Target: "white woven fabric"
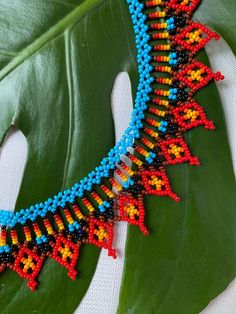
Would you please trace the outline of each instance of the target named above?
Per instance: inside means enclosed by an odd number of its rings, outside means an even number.
[[[107,257],[106,252],[102,251],[99,260],[96,272],[86,295],[77,310],[75,314],[115,314],[119,299],[119,292],[123,271],[124,255],[124,251],[126,236],[126,223],[121,223],[116,227],[115,234],[115,246],[118,250],[118,259],[114,261],[113,259]],[[14,208],[22,177],[27,153],[27,147],[26,142],[20,131],[12,131],[8,137],[0,152],[0,208]],[[223,102],[233,157],[235,170],[236,170],[236,130],[235,126],[236,116],[236,91],[234,86],[236,85],[236,62],[235,58],[223,40],[216,43],[212,43],[208,45],[207,50],[214,70],[221,70],[225,76],[225,81],[217,83],[221,96]],[[115,124],[116,138],[119,139],[123,131],[127,126],[129,121],[131,109],[132,100],[130,88],[130,83],[127,74],[123,73],[118,76],[114,86],[112,97],[112,105]],[[212,301],[206,309],[201,313],[206,314],[236,314],[236,279],[216,300]]]
[[[0,209],[13,210],[15,206],[16,199],[18,194],[24,171],[25,164],[27,153],[27,144],[24,135],[20,132],[12,128],[8,134],[5,140],[4,144],[0,150]]]
[[[221,295],[210,303],[205,310],[200,313],[202,314],[236,314],[236,278]]]

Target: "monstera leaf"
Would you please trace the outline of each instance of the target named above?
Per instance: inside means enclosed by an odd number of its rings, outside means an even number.
[[[134,94],[137,83],[136,54],[134,37],[126,1],[122,0],[1,0],[0,44],[0,142],[2,142],[9,128],[13,125],[22,131],[28,141],[28,157],[22,184],[16,206],[16,210],[42,200],[70,186],[92,170],[114,144],[114,130],[110,102],[110,96],[114,80],[118,72],[127,71],[130,76]],[[215,121],[217,132],[207,132],[200,128],[188,134],[187,139],[194,153],[202,162],[202,167],[194,168],[187,165],[168,168],[173,188],[182,198],[182,202],[176,205],[169,200],[150,197],[146,198],[147,212],[147,222],[151,235],[145,239],[133,226],[129,230],[124,274],[120,297],[119,313],[175,313],[188,314],[197,313],[205,307],[207,303],[219,294],[236,275],[235,230],[236,213],[234,209],[235,199],[235,184],[222,109],[215,85],[211,85],[198,94],[199,101],[203,104],[209,118]],[[66,271],[49,259],[39,279],[42,283],[36,293],[29,292],[24,280],[19,278],[14,272],[7,271],[0,275],[0,313],[72,313],[79,303],[88,288],[98,260],[99,250],[91,246],[84,246],[79,259],[80,278],[73,283],[66,275]],[[234,1],[206,0],[198,12],[198,18],[221,33],[231,45],[234,52],[236,36],[229,16],[236,8]],[[207,62],[206,55],[202,54],[200,58]]]
[[[174,191],[181,196],[182,201],[178,204],[173,204],[171,200],[152,197],[146,198],[146,205],[148,218],[147,222],[152,234],[147,238],[143,237],[131,226],[127,238],[126,259],[118,313],[192,314],[198,313],[206,307],[208,303],[220,294],[236,276],[236,240],[234,235],[236,226],[235,196],[235,179],[232,166],[231,155],[227,138],[224,117],[220,100],[216,86],[212,83],[197,95],[198,102],[203,104],[209,118],[215,121],[216,132],[206,132],[202,129],[197,129],[189,133],[186,138],[194,154],[199,156],[202,166],[197,169],[187,165],[183,165],[169,168],[169,174],[172,179]],[[235,21],[232,14],[236,9],[236,2],[232,0],[205,0],[199,8],[195,18],[201,22],[211,27],[225,39],[235,54],[236,40]],[[207,54],[202,54],[199,58],[203,63],[208,64]]]
[[[28,142],[28,157],[22,184],[16,206],[16,210],[46,199],[59,191],[71,186],[98,165],[100,161],[114,144],[114,131],[110,100],[114,80],[120,71],[127,71],[131,77],[135,91],[137,76],[135,60],[136,54],[133,32],[126,2],[122,0],[117,1],[91,0],[68,0],[64,1],[48,0],[2,0],[1,4],[0,41],[1,45],[0,58],[1,62],[0,79],[0,141],[2,142],[8,129],[13,125],[22,131]],[[31,313],[35,311],[42,313],[72,313],[77,306],[87,289],[95,269],[100,250],[86,245],[81,251],[79,262],[80,279],[73,282],[68,278],[66,270],[51,260],[47,261],[46,265],[39,278],[41,285],[36,293],[31,293],[26,286],[26,282],[13,272],[7,271],[0,275],[0,313]]]

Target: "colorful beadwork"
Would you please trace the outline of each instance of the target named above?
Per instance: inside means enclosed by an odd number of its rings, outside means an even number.
[[[125,221],[138,227],[144,235],[149,234],[144,222],[145,214],[142,196],[150,194],[172,198],[175,202],[181,199],[172,191],[170,182],[165,170],[166,166],[186,162],[192,165],[200,165],[198,157],[192,156],[182,133],[198,126],[203,126],[207,129],[214,130],[214,123],[208,120],[203,108],[193,99],[195,92],[206,85],[212,80],[224,79],[220,72],[214,73],[205,65],[194,59],[196,54],[212,39],[218,40],[220,36],[203,25],[190,19],[201,0],[155,0],[149,1],[127,0],[136,38],[137,57],[139,80],[134,107],[130,124],[119,143],[111,149],[107,157],[102,160],[100,165],[70,189],[64,191],[47,200],[16,212],[0,211],[0,272],[8,268],[13,270],[28,281],[28,285],[33,291],[37,285],[36,279],[46,259],[51,258],[68,270],[68,276],[74,280],[77,275],[76,266],[81,246],[88,243],[107,250],[109,255],[116,259],[116,252],[113,246],[115,222]]]

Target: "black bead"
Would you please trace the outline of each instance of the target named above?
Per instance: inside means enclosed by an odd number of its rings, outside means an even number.
[[[171,88],[179,88],[179,82],[178,81],[174,81],[171,86]]]
[[[175,25],[177,28],[180,27],[184,27],[186,24],[186,19],[184,15],[180,14],[181,15],[177,15],[173,18],[175,18]]]
[[[136,183],[140,180],[140,176],[139,176],[136,174],[132,176],[132,181],[133,179],[134,183]]]
[[[17,245],[13,244],[10,245],[10,250],[13,252],[18,252],[19,250]]]
[[[179,128],[177,124],[173,123],[169,123],[167,127],[167,133],[171,135],[175,135],[179,130]]]
[[[38,246],[39,253],[44,254],[49,253],[47,252],[52,252],[52,248],[48,242],[44,242],[46,243],[42,243],[39,245]]]
[[[169,100],[169,105],[174,107],[177,106],[177,100]]]
[[[13,263],[14,261],[14,257],[13,259],[12,253],[8,252],[10,253],[3,252],[5,253],[1,253],[0,256],[0,264],[4,264]]]
[[[157,156],[154,160],[153,166],[154,164],[154,166],[159,168],[161,165],[162,167],[162,165],[164,161],[164,157],[162,156]]]
[[[130,186],[127,190],[127,192],[129,192],[135,197],[136,197],[141,194],[143,190],[143,186],[139,184],[134,184],[136,185]],[[145,162],[143,165],[145,166]],[[150,167],[150,164],[149,165]]]
[[[168,31],[169,34],[171,35],[175,35],[177,31],[176,27],[174,28],[173,28],[169,30]]]
[[[184,89],[179,89],[178,92],[177,97],[177,101],[183,101],[181,102],[187,101],[187,100],[189,96],[188,92]]]
[[[28,247],[32,250],[33,248],[37,246],[37,245],[36,241],[33,240],[28,243]]]
[[[50,235],[47,235],[47,238],[49,242],[54,241],[55,240],[54,236]]]
[[[188,62],[189,58],[189,53],[186,51],[180,51],[182,52],[178,52],[178,62],[181,64],[186,64]]]
[[[181,64],[178,63],[176,64],[175,64],[171,66],[172,68],[172,70],[177,71],[179,69],[179,65]]]

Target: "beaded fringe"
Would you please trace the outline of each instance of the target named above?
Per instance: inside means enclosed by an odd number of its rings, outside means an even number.
[[[94,183],[91,188],[73,202],[66,198],[66,206],[58,206],[53,210],[32,210],[20,211],[10,218],[5,213],[1,212],[0,240],[0,272],[8,268],[12,269],[22,277],[28,280],[28,286],[34,291],[37,285],[36,278],[41,270],[46,259],[51,258],[68,269],[68,276],[74,280],[77,275],[76,266],[81,245],[92,244],[100,248],[107,249],[109,255],[116,259],[116,252],[112,245],[114,236],[114,226],[117,221],[125,221],[138,227],[144,235],[149,234],[144,223],[145,211],[143,203],[143,195],[168,196],[177,202],[181,199],[173,192],[165,170],[167,166],[186,162],[192,165],[200,165],[198,158],[192,155],[187,143],[183,137],[183,133],[193,128],[200,126],[210,130],[214,129],[214,123],[208,120],[202,107],[193,98],[196,91],[205,86],[212,79],[219,80],[224,79],[220,72],[214,73],[206,66],[195,59],[195,55],[213,38],[218,40],[220,36],[201,24],[191,20],[191,16],[201,0],[171,0],[167,1],[159,0],[147,1],[127,0],[135,30],[138,55],[138,63],[142,65],[142,82],[150,82],[151,90],[144,83],[142,89],[147,89],[148,95],[143,101],[143,115],[133,144],[125,155],[121,155],[119,162],[115,162],[115,169],[109,170],[109,177],[105,176],[99,184]],[[143,46],[143,54],[138,53]],[[142,92],[141,88],[138,93]]]

